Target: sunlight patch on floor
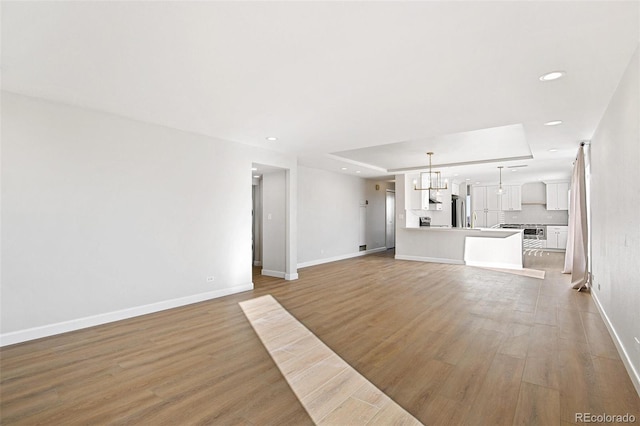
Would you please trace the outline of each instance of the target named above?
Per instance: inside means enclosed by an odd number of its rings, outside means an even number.
[[[319,425],[344,425],[348,424],[375,425],[420,425],[422,424],[367,380],[329,348],[289,313],[271,296],[271,295],[267,295],[239,303],[246,317],[290,386],[314,422]]]

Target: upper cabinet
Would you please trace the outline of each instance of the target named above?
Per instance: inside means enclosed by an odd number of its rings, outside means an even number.
[[[497,211],[501,210],[501,197],[498,191],[499,187],[497,186],[486,186],[486,206],[487,210],[493,211]]]
[[[522,210],[521,197],[521,187],[518,185],[503,185],[503,194],[498,194],[499,186],[472,186],[472,209],[475,211],[487,210],[485,211],[517,211]]]
[[[518,211],[522,210],[521,193],[521,186],[517,185],[508,185],[503,187],[504,192],[501,199],[501,206],[503,211]]]
[[[405,208],[408,210],[419,210],[423,209],[423,191],[414,190],[414,188],[418,183],[419,175],[406,175],[405,200]]]
[[[451,182],[451,194],[454,195],[459,196],[460,194],[460,184],[456,182]]]
[[[560,182],[558,183],[546,183],[546,210],[568,210],[569,206],[569,198],[568,194],[569,192],[569,182]]]

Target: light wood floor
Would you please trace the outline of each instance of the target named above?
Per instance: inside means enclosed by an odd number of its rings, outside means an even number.
[[[256,277],[254,291],[1,349],[1,424],[278,424],[313,424],[238,306],[238,302],[269,294],[352,367],[424,424],[574,424],[576,413],[632,414],[640,420],[640,401],[590,296],[571,290],[560,266],[551,258],[524,266],[548,270],[544,280],[460,266],[394,260],[389,252],[302,269],[299,280],[290,282],[268,277]]]

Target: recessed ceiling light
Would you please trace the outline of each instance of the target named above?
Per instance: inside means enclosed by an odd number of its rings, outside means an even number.
[[[454,177],[456,177],[460,175],[456,173],[455,175],[454,173]]]
[[[256,178],[260,178],[260,176],[259,175],[255,175],[252,177]]]
[[[464,179],[467,181],[468,181],[472,180],[469,178]]]
[[[344,171],[348,169],[346,167],[342,167],[342,168],[340,169]]]
[[[266,140],[271,141],[276,141],[277,139],[277,137],[276,137],[270,136],[272,137],[266,137]]]
[[[546,126],[555,126],[559,125],[563,123],[563,121],[559,120],[552,120],[554,121],[550,121],[543,124]]]
[[[515,169],[511,169],[512,172],[516,172],[519,170]]]
[[[547,81],[552,81],[560,78],[566,75],[567,74],[563,71],[554,71],[545,74],[539,77],[540,81],[546,82]]]
[[[257,171],[258,169],[256,167],[252,167],[251,171],[252,170],[253,171]]]
[[[474,182],[477,184],[480,184],[479,180],[478,182]]]
[[[555,149],[549,149],[549,152],[557,152],[558,150],[554,148]]]
[[[358,171],[356,171],[354,172],[358,174],[362,172],[360,170],[356,170]]]

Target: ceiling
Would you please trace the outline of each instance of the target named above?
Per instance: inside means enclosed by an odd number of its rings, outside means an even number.
[[[525,165],[505,174],[505,181],[521,182],[567,178],[580,141],[590,139],[639,41],[639,13],[638,1],[406,2],[15,2],[2,1],[2,90],[63,102],[240,143],[256,145],[297,155],[301,165],[366,177],[391,175],[394,169],[425,167],[429,162],[424,152],[434,151],[433,164],[470,163],[443,168],[443,175],[487,183],[497,180],[497,166]],[[566,71],[564,79],[542,83],[538,76],[556,70]],[[549,120],[564,120],[561,126],[543,126]]]

